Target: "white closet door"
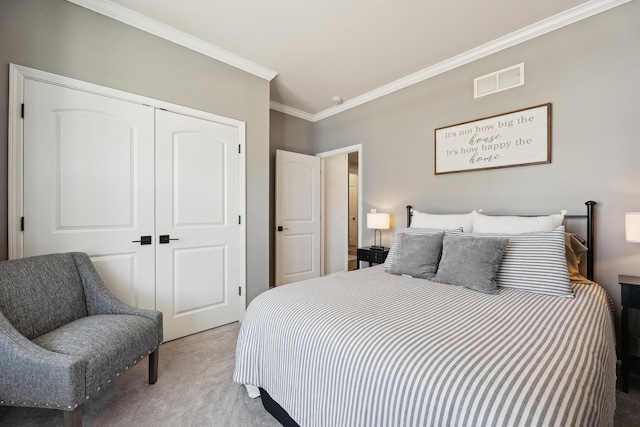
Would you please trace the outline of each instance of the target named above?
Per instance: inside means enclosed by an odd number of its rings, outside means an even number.
[[[79,251],[88,253],[108,286],[117,297],[130,304],[146,308],[155,308],[155,266],[153,245],[140,245],[141,236],[154,236],[154,133],[152,108],[63,87],[26,79],[24,91],[24,256],[60,252]]]
[[[164,111],[156,110],[156,196],[157,264],[156,275],[157,309],[163,311],[165,341],[239,320],[239,178],[239,130],[235,127]]]

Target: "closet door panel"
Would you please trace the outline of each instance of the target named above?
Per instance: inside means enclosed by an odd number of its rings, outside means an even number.
[[[154,133],[152,108],[39,81],[26,80],[24,92],[25,108],[24,131],[24,256],[77,251],[89,254],[111,291],[127,303],[146,308],[155,308],[155,257],[153,245],[140,245],[141,235],[154,235]]]
[[[87,229],[102,229],[117,227],[132,227],[135,216],[133,201],[135,191],[133,154],[136,148],[135,126],[130,123],[122,122],[118,118],[102,113],[84,110],[58,111],[55,116],[58,133],[56,155],[58,160],[57,164],[58,190],[56,205],[59,211],[58,229],[82,228]],[[87,197],[92,194],[100,194],[89,203],[86,203]]]
[[[174,228],[201,226],[224,226],[227,213],[225,179],[227,172],[225,152],[226,147],[225,143],[209,135],[191,132],[183,132],[174,135],[174,141],[173,182],[175,190],[174,198],[175,214],[173,224]],[[199,192],[198,189],[207,189]]]
[[[158,310],[163,310],[165,341],[235,321],[239,319],[239,201],[239,131],[236,127],[159,110],[156,115],[156,227],[158,236],[156,282]],[[165,235],[165,244],[159,237]]]

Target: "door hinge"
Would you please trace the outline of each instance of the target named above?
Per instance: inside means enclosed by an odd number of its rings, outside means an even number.
[[[238,148],[238,153],[241,154],[241,146],[239,143]]]
[[[241,216],[239,216],[239,220],[238,224],[241,225]]]
[[[21,222],[20,227],[21,231],[24,231],[24,217],[21,217]]]
[[[241,291],[241,287],[237,288],[239,289],[239,296],[243,295],[242,294]]]
[[[24,118],[25,116],[25,105],[23,102],[21,105],[21,118]]]

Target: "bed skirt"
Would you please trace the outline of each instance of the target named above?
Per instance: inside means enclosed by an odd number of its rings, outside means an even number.
[[[263,405],[265,409],[285,427],[300,427],[279,404],[271,398],[271,397],[264,389],[260,388],[260,394]]]

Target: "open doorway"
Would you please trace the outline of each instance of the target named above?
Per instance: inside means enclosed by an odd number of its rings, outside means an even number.
[[[322,201],[322,263],[321,270],[323,275],[327,275],[356,268],[356,258],[357,248],[360,244],[360,225],[362,184],[361,175],[362,162],[361,157],[361,146],[357,145],[318,154],[321,159],[322,185],[321,197]]]
[[[358,226],[359,220],[359,199],[358,184],[359,180],[358,159],[358,152],[352,152],[347,154],[348,158],[348,271],[357,269],[357,250],[359,239]]]

